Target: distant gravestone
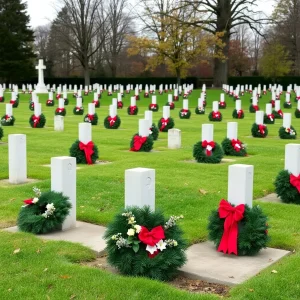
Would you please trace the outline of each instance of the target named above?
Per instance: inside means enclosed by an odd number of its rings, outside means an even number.
[[[37,67],[36,65],[36,69],[38,70],[38,83],[35,90],[36,90],[37,93],[47,93],[48,91],[46,86],[44,82],[44,71],[46,68],[43,63],[43,59],[39,59],[39,63]]]
[[[59,115],[55,115],[57,116],[54,116],[54,130],[57,131],[64,131],[64,117]]]
[[[181,148],[181,130],[177,129],[169,129],[168,132],[168,148],[171,149],[177,149]]]

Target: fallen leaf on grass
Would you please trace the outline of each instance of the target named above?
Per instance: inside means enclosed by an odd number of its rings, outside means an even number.
[[[49,268],[46,268],[42,271],[46,272],[48,269]]]
[[[16,248],[13,252],[13,254],[16,254],[20,252],[21,250],[19,247],[17,250]]]
[[[207,193],[207,191],[203,189],[199,189],[199,192],[204,195],[208,194]]]
[[[229,278],[234,278],[234,276],[229,276]]]
[[[276,270],[272,270],[271,273],[275,274],[278,273]]]
[[[254,292],[254,289],[249,289],[249,292]]]
[[[37,249],[36,253],[39,253],[37,254],[41,253],[41,250],[40,249]]]
[[[47,295],[46,294],[47,299],[50,300],[50,297]]]
[[[8,292],[11,292],[13,290],[10,288],[9,287]]]
[[[75,299],[76,297],[76,295],[72,295],[71,294],[70,299]]]
[[[72,277],[68,275],[60,275],[60,278],[64,279],[68,279]]]

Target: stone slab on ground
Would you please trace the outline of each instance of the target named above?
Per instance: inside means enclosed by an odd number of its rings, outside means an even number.
[[[85,246],[90,248],[98,255],[103,255],[106,245],[106,244],[103,238],[104,233],[106,229],[105,227],[93,224],[77,221],[76,228],[64,231],[58,231],[46,234],[36,235],[38,237],[42,239],[59,241],[58,240],[68,241],[71,242],[80,243]],[[8,228],[4,229],[9,232],[18,232],[18,226]]]
[[[4,179],[0,180],[0,185],[1,187],[18,186],[22,185],[35,183],[41,181],[38,179],[27,178],[26,180],[27,181],[22,183],[16,184],[11,184],[9,181],[9,179]]]
[[[203,242],[205,243],[195,244],[188,248],[187,253],[187,263],[181,268],[181,272],[184,276],[195,279],[199,279],[210,282],[228,285],[234,285],[239,284],[254,276],[264,269],[290,253],[289,251],[277,249],[269,248],[261,250],[258,255],[252,257],[246,256],[240,257],[233,255],[227,255],[216,251],[216,249],[212,242]]]
[[[278,195],[276,193],[272,193],[272,194],[267,195],[264,197],[263,198],[255,199],[256,200],[264,202],[282,203],[280,198],[276,196]]]

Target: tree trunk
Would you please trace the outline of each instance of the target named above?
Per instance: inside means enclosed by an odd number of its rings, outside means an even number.
[[[181,84],[181,73],[180,69],[176,69],[176,73],[177,83],[180,87]]]
[[[214,60],[214,87],[222,87],[222,84],[227,84],[228,80],[228,63],[229,45],[230,37],[228,32],[225,32],[224,36],[222,37],[222,41],[225,45],[222,49],[223,56],[227,57],[223,60],[216,58]]]
[[[90,67],[86,66],[84,68],[84,76],[85,86],[89,86],[90,84],[90,75],[89,68]]]

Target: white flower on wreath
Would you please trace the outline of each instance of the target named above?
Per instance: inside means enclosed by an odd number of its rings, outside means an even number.
[[[47,204],[46,208],[48,212],[49,211],[54,211],[55,209],[54,205],[52,202],[51,204]]]
[[[212,151],[213,148],[209,145],[205,148],[209,151]]]
[[[162,240],[160,240],[156,245],[157,249],[160,249],[158,250],[163,251],[165,249],[166,249],[167,244]]]
[[[134,224],[136,222],[134,217],[130,217],[128,221],[128,224]]]
[[[134,230],[135,228],[136,233],[140,233],[142,227],[139,225],[134,225]]]
[[[34,197],[32,201],[32,203],[36,204],[39,200],[37,197]]]
[[[135,230],[131,228],[129,230],[128,228],[127,235],[130,236],[134,236],[135,232]]]
[[[147,245],[146,250],[147,251],[151,253],[149,254],[153,254],[157,249],[157,248],[158,247],[154,246]]]

